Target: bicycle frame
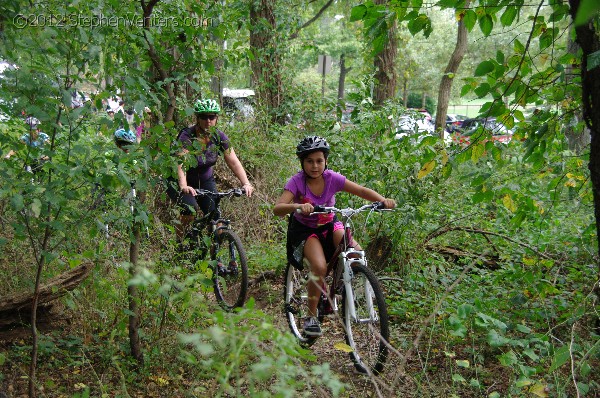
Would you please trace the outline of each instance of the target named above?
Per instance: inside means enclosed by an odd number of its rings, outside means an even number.
[[[214,192],[200,189],[196,189],[196,193],[200,196],[207,196],[212,198],[215,203],[215,207],[213,210],[199,218],[194,218],[193,227],[200,231],[206,228],[215,238],[220,230],[229,230],[231,222],[229,219],[222,218],[221,214],[220,203],[221,199],[225,197],[236,196],[241,196],[245,190],[238,188],[223,192]]]
[[[333,305],[334,310],[337,311],[337,301],[334,293],[338,290],[337,283],[341,280],[346,293],[349,297],[348,303],[350,315],[353,321],[361,323],[375,321],[377,320],[377,315],[372,305],[371,300],[367,300],[369,306],[368,311],[370,315],[369,319],[358,319],[354,302],[354,293],[351,283],[353,276],[352,265],[356,263],[367,267],[367,261],[364,250],[355,250],[351,245],[353,239],[351,221],[352,216],[368,209],[374,210],[377,208],[372,205],[365,205],[358,209],[338,209],[334,207],[324,207],[316,206],[314,213],[323,213],[336,212],[341,213],[343,219],[344,231],[344,235],[328,265],[327,274],[333,273],[333,279],[330,286],[329,297]],[[381,211],[386,209],[378,209]]]

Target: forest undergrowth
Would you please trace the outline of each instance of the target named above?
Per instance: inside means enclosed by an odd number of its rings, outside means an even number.
[[[223,209],[244,241],[249,259],[251,287],[246,307],[233,313],[224,313],[216,303],[208,276],[177,259],[174,232],[175,213],[149,173],[144,207],[149,235],[142,238],[136,279],[131,279],[129,257],[130,235],[118,193],[106,217],[114,221],[109,239],[102,235],[98,211],[70,206],[70,216],[56,237],[41,281],[83,264],[93,262],[93,270],[81,285],[57,301],[39,325],[40,333],[37,389],[41,397],[70,397],[337,396],[412,397],[596,396],[599,392],[597,310],[593,289],[597,276],[590,192],[582,168],[565,157],[538,169],[523,161],[523,145],[493,146],[477,156],[465,148],[444,148],[434,138],[416,142],[395,142],[390,134],[353,128],[324,132],[333,147],[329,167],[398,201],[398,207],[391,216],[362,218],[355,223],[356,236],[368,248],[371,264],[384,285],[391,322],[390,357],[382,375],[370,378],[356,373],[345,349],[342,330],[334,317],[324,323],[325,335],[310,349],[300,348],[288,331],[282,306],[286,221],[272,216],[272,207],[286,179],[299,169],[292,148],[303,133],[291,129],[250,136],[251,125],[242,125],[230,133],[257,192],[252,198],[228,202]],[[46,224],[27,211],[36,202],[27,202],[18,211],[7,196],[0,199],[1,246],[0,268],[2,297],[31,292],[36,270],[35,243]],[[22,326],[11,324],[0,331],[0,392],[10,397],[26,396],[31,340],[26,318]],[[140,289],[141,323],[139,327],[144,357],[143,366],[131,358],[128,337],[127,286],[133,284]],[[233,187],[235,180],[221,164],[217,171],[219,188]],[[340,195],[338,205],[356,205],[358,199]]]

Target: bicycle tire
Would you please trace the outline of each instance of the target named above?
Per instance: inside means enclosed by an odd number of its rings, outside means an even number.
[[[349,298],[344,289],[342,302],[343,308],[342,314],[347,344],[353,349],[349,354],[357,370],[362,373],[380,374],[383,370],[388,355],[389,327],[389,321],[383,291],[379,282],[373,271],[361,264],[352,265],[353,277],[351,283],[354,294],[354,304],[358,320],[351,319],[350,310],[348,302]]]
[[[231,310],[237,307],[242,307],[245,303],[248,287],[248,271],[247,258],[245,250],[240,239],[236,233],[230,230],[223,230],[217,237],[218,241],[214,242],[211,248],[211,258],[213,266],[213,282],[215,295],[217,300],[222,307],[227,310]],[[217,264],[219,261],[225,266],[226,272],[223,274],[219,274]],[[235,270],[232,263],[235,262]]]
[[[292,333],[298,340],[301,345],[306,346],[310,346],[315,342],[318,337],[308,336],[303,334],[304,322],[308,315],[308,297],[307,284],[309,276],[309,270],[299,270],[290,264],[288,264],[285,273],[284,298],[284,310],[288,324]]]

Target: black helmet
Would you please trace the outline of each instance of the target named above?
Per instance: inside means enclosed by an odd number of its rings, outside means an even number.
[[[310,137],[305,137],[297,146],[296,154],[301,160],[309,154],[316,151],[322,151],[327,158],[330,150],[330,146],[324,138],[317,136],[312,136]]]

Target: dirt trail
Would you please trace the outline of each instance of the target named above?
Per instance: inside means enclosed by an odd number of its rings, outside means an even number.
[[[379,377],[375,376],[369,377],[357,372],[350,358],[348,353],[334,347],[337,343],[346,344],[342,326],[333,315],[330,317],[326,317],[322,325],[323,335],[309,348],[317,357],[321,363],[329,363],[331,369],[348,388],[341,396],[354,398],[367,397],[414,397],[416,389],[410,380],[399,373],[398,366],[400,359],[392,353],[384,372]],[[290,330],[282,309],[283,284],[273,281],[266,281],[252,286],[249,292],[249,296],[255,299],[257,308],[272,316],[277,327],[283,331]],[[321,390],[317,396],[325,396]]]

